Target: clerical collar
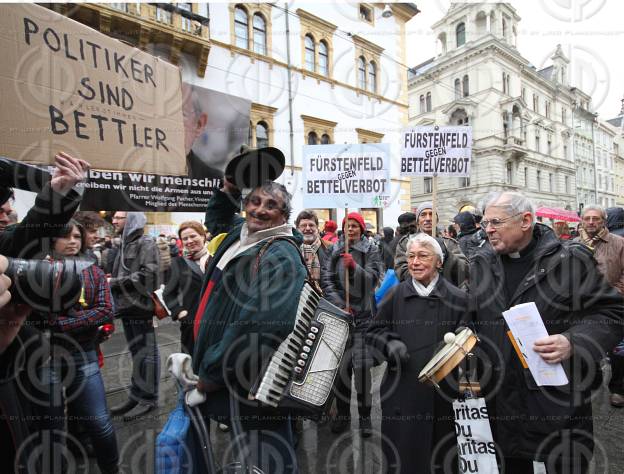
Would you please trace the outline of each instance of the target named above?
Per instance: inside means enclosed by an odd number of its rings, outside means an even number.
[[[510,253],[506,255],[511,259],[519,259],[524,257],[532,253],[536,246],[537,241],[536,241],[535,237],[532,237],[532,238],[528,245],[523,249],[519,251]]]

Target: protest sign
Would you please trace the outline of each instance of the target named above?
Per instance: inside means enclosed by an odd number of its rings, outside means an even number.
[[[344,208],[348,207],[367,208],[383,207],[384,202],[388,200],[390,192],[390,150],[387,144],[347,144],[343,145],[307,145],[303,147],[303,206],[311,208]]]
[[[453,127],[439,127],[414,127],[403,131],[401,142],[401,154],[400,175],[405,176],[446,176],[469,177],[470,173],[472,138],[472,127],[459,126]]]
[[[183,84],[183,95],[184,125],[186,139],[185,150],[189,174],[185,176],[159,175],[140,173],[129,173],[91,170],[81,206],[82,210],[168,211],[177,212],[204,212],[213,191],[221,186],[221,178],[228,158],[248,140],[251,101],[196,86]]]
[[[0,111],[0,154],[16,160],[45,165],[53,163],[53,154],[61,150],[89,162],[94,169],[176,175],[186,174],[182,112],[181,77],[177,67],[48,9],[32,4],[0,4],[0,47],[3,61],[0,76],[2,107]]]
[[[485,398],[467,398],[463,401],[455,400],[453,404],[458,451],[459,473],[498,474],[499,470],[496,460],[496,446],[493,440]]]

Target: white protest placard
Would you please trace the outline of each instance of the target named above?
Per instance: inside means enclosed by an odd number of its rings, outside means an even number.
[[[307,145],[303,147],[303,206],[310,208],[368,208],[383,207],[390,197],[390,147],[386,144],[346,144],[342,145]]]
[[[459,465],[459,473],[499,474],[496,458],[496,446],[493,440],[488,413],[484,398],[468,398],[463,401],[455,400],[453,404],[458,451]]]
[[[464,126],[435,127],[434,126],[409,128],[403,131],[401,145],[401,159],[400,172],[401,176],[447,176],[466,177],[470,176],[472,138],[472,128]]]

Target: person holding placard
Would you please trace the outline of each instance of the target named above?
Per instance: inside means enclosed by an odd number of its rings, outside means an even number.
[[[366,229],[363,217],[358,212],[352,212],[343,220],[342,227],[345,237],[334,245],[330,257],[321,271],[321,285],[327,299],[335,305],[348,311],[353,315],[354,326],[351,336],[351,350],[345,354],[351,357],[350,364],[344,364],[345,369],[336,383],[335,389],[338,414],[332,425],[332,432],[339,433],[346,430],[350,425],[351,375],[355,376],[360,424],[360,429],[363,436],[370,436],[372,431],[370,416],[371,406],[371,381],[370,370],[372,362],[364,340],[366,329],[375,310],[374,291],[383,272],[383,265],[377,246],[369,241],[364,235]],[[348,239],[349,253],[345,249],[345,238]],[[348,286],[345,285],[346,273],[348,271]]]
[[[445,333],[454,331],[467,316],[468,295],[440,276],[444,259],[443,252],[437,240],[423,233],[408,237],[406,255],[410,277],[397,286],[384,298],[367,334],[368,343],[387,359],[389,368],[380,388],[382,411],[382,435],[389,441],[382,444],[387,465],[382,472],[393,473],[425,472],[436,473],[456,472],[457,460],[454,451],[456,442],[453,415],[452,400],[458,396],[444,380],[440,384],[440,392],[432,386],[418,382],[419,374],[435,353],[437,342],[443,340]]]
[[[540,472],[549,474],[566,472],[587,473],[594,446],[591,391],[600,382],[601,372],[599,362],[622,338],[623,298],[603,278],[590,251],[583,245],[576,243],[561,243],[550,228],[535,221],[535,211],[529,200],[520,193],[500,192],[487,197],[482,225],[491,244],[477,249],[470,264],[470,295],[475,327],[481,340],[480,347],[483,351],[480,378],[482,393],[486,398],[494,440],[506,474]],[[539,386],[533,378],[525,361],[508,336],[502,313],[511,307],[530,302],[535,303],[549,335],[537,340],[534,345],[522,350],[537,352],[548,364],[562,364],[570,383],[562,386]]]

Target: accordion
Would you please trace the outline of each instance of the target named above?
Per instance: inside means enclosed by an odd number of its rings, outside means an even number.
[[[350,330],[350,316],[340,309],[321,297],[306,280],[299,301],[294,329],[282,342],[269,360],[250,392],[250,396],[268,406],[287,409],[305,416],[314,417],[320,416],[328,409],[331,402],[332,389],[340,370],[341,365],[345,360],[344,354],[346,349]]]

